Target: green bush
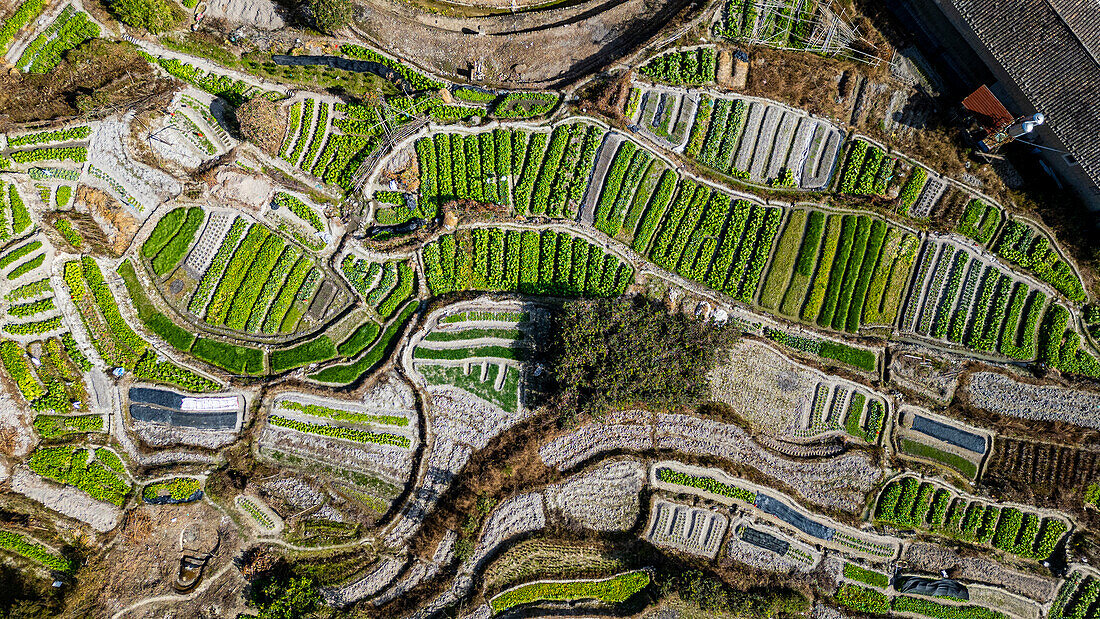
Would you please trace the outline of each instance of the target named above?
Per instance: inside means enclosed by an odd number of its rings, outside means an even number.
[[[264,355],[262,350],[234,345],[206,338],[197,338],[190,352],[198,358],[231,373],[245,375],[258,375],[264,373]]]

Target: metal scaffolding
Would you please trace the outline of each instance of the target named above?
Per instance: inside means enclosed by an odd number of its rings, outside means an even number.
[[[855,48],[853,44],[863,38],[842,7],[835,6],[831,0],[730,0],[726,16],[725,35],[752,43],[780,49],[803,50],[830,55],[837,55],[876,65],[882,61],[877,57]]]

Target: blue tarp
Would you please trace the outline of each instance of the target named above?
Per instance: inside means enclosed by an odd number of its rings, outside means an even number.
[[[773,515],[809,535],[824,540],[831,540],[835,533],[834,529],[812,520],[801,513],[791,508],[781,501],[772,498],[762,493],[758,493],[755,506],[768,514]]]
[[[933,437],[958,447],[983,455],[986,451],[986,438],[960,429],[919,415],[915,415],[912,426],[913,430]]]

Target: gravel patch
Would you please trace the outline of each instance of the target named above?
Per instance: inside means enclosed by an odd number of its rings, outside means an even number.
[[[162,202],[177,196],[183,191],[179,182],[169,175],[145,165],[130,156],[124,144],[129,134],[129,125],[135,114],[130,111],[119,121],[108,120],[100,122],[93,133],[89,147],[89,162],[106,173],[117,182],[144,207],[144,212],[149,212]],[[110,194],[115,192],[103,182],[97,184],[103,184]]]

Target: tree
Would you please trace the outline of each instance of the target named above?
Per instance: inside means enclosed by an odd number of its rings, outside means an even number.
[[[310,5],[314,20],[318,29],[331,34],[348,24],[351,14],[351,4],[349,0],[312,0]]]
[[[317,609],[320,603],[320,598],[312,581],[307,578],[292,578],[286,582],[278,581],[272,582],[263,589],[263,596],[267,599],[258,604],[260,619],[298,619]]]
[[[110,8],[117,18],[126,24],[135,28],[142,28],[154,34],[158,34],[171,28],[179,21],[180,17],[176,10],[165,0],[111,0]]]
[[[632,299],[581,300],[567,303],[555,319],[552,327],[548,355],[560,405],[568,412],[600,413],[612,407],[638,403],[649,406],[677,407],[696,404],[709,394],[706,376],[724,350],[733,342],[733,329],[709,325],[681,313],[671,314],[659,302],[641,297]]]

